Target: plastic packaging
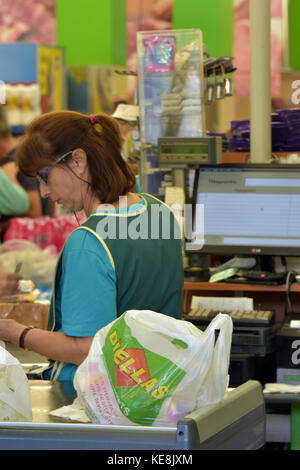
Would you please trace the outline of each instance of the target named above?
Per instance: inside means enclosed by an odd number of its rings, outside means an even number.
[[[35,244],[26,240],[18,239],[7,241],[0,246],[0,269],[4,271],[11,272],[15,271],[16,263],[22,263],[20,273],[24,279],[30,280],[36,285],[52,286],[57,259],[56,250],[54,250],[50,247],[43,249],[41,249]]]
[[[60,252],[66,240],[73,230],[78,227],[78,223],[74,215],[55,215],[54,217],[44,216],[35,219],[23,217],[18,217],[11,219],[9,226],[4,235],[4,242],[12,240],[20,239],[31,242],[42,249],[46,248],[50,248],[57,254]],[[82,214],[78,213],[77,216],[80,224],[87,218]]]
[[[144,40],[144,45],[145,49],[144,56],[144,64],[146,72],[165,72],[174,71],[175,67],[174,61],[175,57],[176,45],[176,40],[175,36],[165,36],[155,35]]]
[[[32,421],[32,409],[29,383],[25,373],[19,361],[15,358],[0,344],[0,421],[10,421],[14,422],[23,421]]]
[[[93,340],[88,356],[78,368],[74,380],[74,386],[85,412],[92,422],[104,424],[162,426],[175,426],[179,419],[195,409],[221,401],[227,389],[232,330],[232,320],[228,315],[218,314],[204,332],[189,322],[175,319],[152,311],[140,311],[132,310],[126,312],[116,320],[97,332]]]

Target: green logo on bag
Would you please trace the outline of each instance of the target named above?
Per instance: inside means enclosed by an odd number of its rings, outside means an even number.
[[[171,396],[177,386],[185,375],[185,371],[180,368],[171,361],[160,355],[146,349],[132,335],[131,330],[125,322],[125,314],[114,323],[107,336],[103,349],[103,358],[119,407],[123,414],[133,422],[144,425],[152,425],[158,414],[165,399]]]

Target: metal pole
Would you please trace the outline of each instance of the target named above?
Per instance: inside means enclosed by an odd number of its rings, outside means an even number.
[[[251,162],[258,163],[266,163],[271,157],[272,150],[271,141],[271,56],[270,52],[271,36],[271,17],[270,0],[250,0],[250,115],[251,123],[250,127],[251,133],[250,144]]]

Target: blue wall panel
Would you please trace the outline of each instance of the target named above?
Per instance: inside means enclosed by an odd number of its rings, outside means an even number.
[[[37,66],[38,62],[38,44],[32,43],[0,43],[0,80],[7,82],[36,82],[38,79],[38,70]]]

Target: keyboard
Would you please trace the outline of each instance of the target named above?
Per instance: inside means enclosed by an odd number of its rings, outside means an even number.
[[[245,326],[256,327],[263,327],[270,326],[274,323],[275,319],[275,315],[274,311],[270,310],[258,310],[242,311],[234,310],[236,311],[231,311],[221,312],[228,314],[232,319],[234,326],[247,327]],[[211,321],[220,311],[218,311],[202,308],[204,309],[193,309],[182,319],[189,321],[197,326],[203,326],[208,325]]]

